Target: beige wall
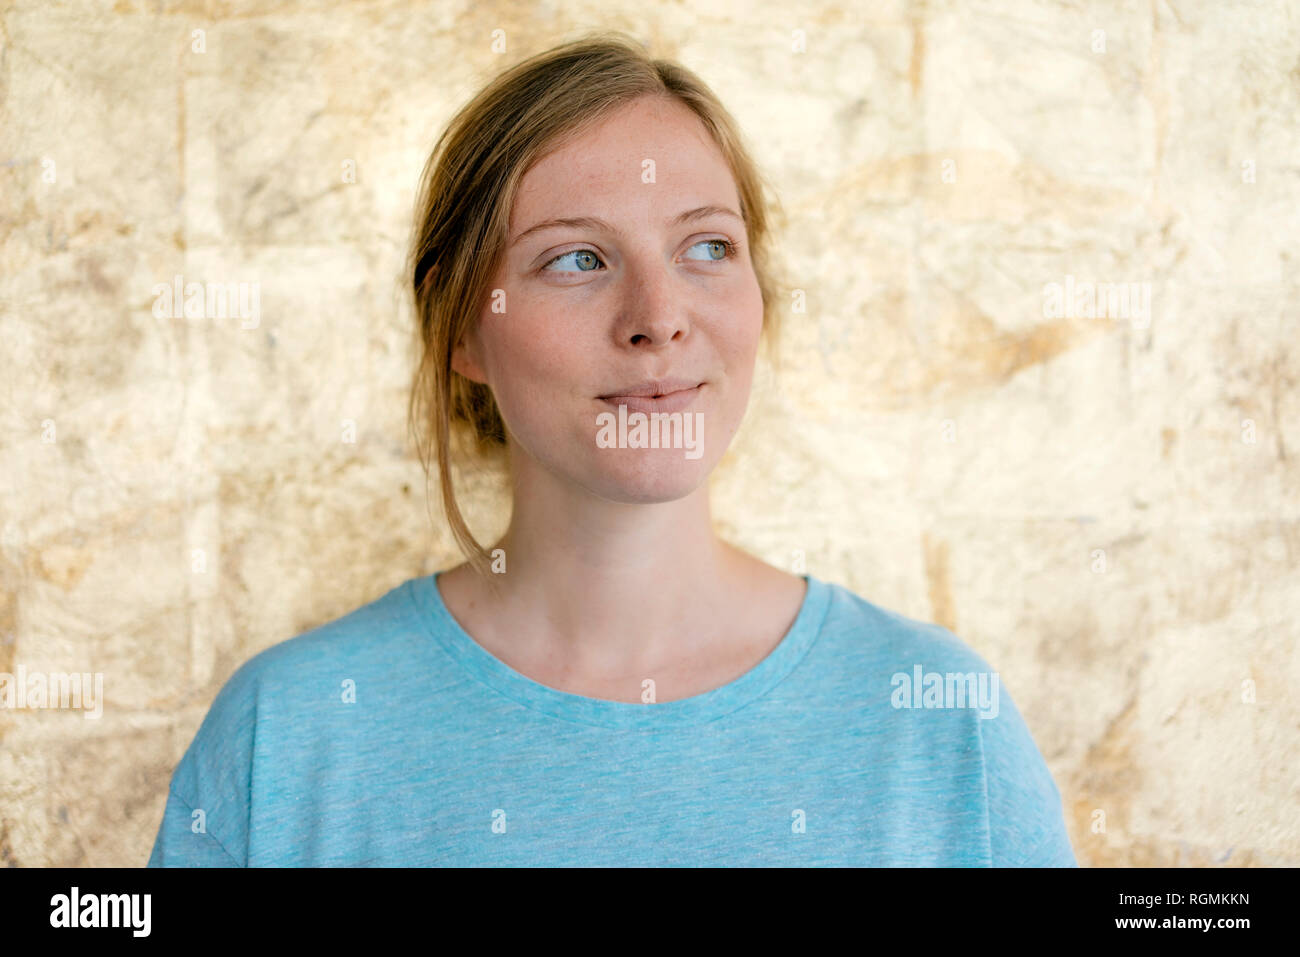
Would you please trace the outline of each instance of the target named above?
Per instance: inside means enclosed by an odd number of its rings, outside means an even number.
[[[806,297],[806,313],[788,307],[781,379],[762,369],[747,423],[715,480],[719,530],[769,561],[845,584],[878,604],[950,627],[995,665],[1028,722],[1060,786],[1081,864],[1300,864],[1300,652],[1300,413],[1296,259],[1300,234],[1300,24],[1284,3],[870,3],[811,3],[536,5],[464,3],[94,2],[11,4],[0,19],[0,269],[0,669],[102,672],[105,710],[97,721],[69,711],[0,713],[0,865],[133,865],[148,858],[170,774],[223,680],[250,655],[457,559],[448,535],[427,521],[420,471],[404,435],[410,318],[398,276],[419,168],[449,112],[503,66],[594,26],[629,29],[700,72],[735,113],[787,208],[781,257]],[[155,318],[153,287],[180,274],[188,281],[258,281],[260,321]],[[1150,284],[1149,316],[1052,317],[1044,288],[1081,281]],[[470,500],[474,528],[490,535],[499,502],[486,492]]]

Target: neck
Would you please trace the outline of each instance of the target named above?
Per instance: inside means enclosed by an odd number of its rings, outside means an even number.
[[[523,655],[562,658],[576,671],[617,674],[681,655],[684,641],[706,639],[725,626],[722,597],[739,587],[743,574],[744,556],[717,536],[712,527],[707,482],[679,500],[652,504],[610,502],[564,484],[540,480],[526,473],[515,477],[514,508],[508,530],[493,547],[504,549],[507,573],[493,577],[497,592],[492,600],[497,620],[510,632],[511,645]]]

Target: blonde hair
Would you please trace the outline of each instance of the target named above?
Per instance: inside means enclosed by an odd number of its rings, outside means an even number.
[[[471,533],[457,504],[451,471],[452,446],[488,459],[508,451],[505,426],[490,389],[452,370],[453,349],[478,320],[479,309],[506,246],[510,214],[520,181],[533,165],[567,139],[589,129],[623,104],[646,95],[677,99],[698,116],[726,159],[737,187],[751,259],[763,300],[763,331],[770,355],[775,355],[777,284],[773,276],[769,235],[773,216],[780,215],[780,206],[748,152],[736,123],[715,95],[694,73],[672,61],[653,58],[639,43],[622,33],[605,31],[557,46],[523,61],[499,75],[456,113],[437,141],[423,171],[407,271],[414,297],[419,357],[408,407],[409,421],[428,482],[433,458],[438,462],[442,500],[450,530],[473,569],[486,575],[491,558]]]

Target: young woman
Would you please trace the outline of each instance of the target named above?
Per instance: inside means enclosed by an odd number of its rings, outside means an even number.
[[[507,71],[458,113],[436,146],[425,173],[410,271],[424,354],[413,392],[426,467],[436,459],[446,515],[468,561],[442,573],[410,580],[355,612],[259,653],[227,681],[175,772],[150,865],[909,865],[1074,866],[1057,789],[1024,723],[983,659],[945,629],[905,618],[811,575],[789,575],[721,541],[711,526],[707,482],[745,413],[760,339],[772,334],[778,295],[767,258],[768,222],[761,180],[728,113],[696,76],[618,36],[599,35],[553,49]],[[456,504],[451,469],[459,454],[496,455],[510,482],[514,506],[506,533],[488,550],[473,538]]]

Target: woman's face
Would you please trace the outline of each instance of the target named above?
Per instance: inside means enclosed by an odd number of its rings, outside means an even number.
[[[740,424],[749,398],[764,309],[749,251],[736,188],[725,159],[694,114],[675,100],[645,97],[631,103],[537,162],[524,176],[511,215],[507,247],[475,329],[456,351],[452,366],[464,376],[490,385],[505,423],[516,469],[540,469],[611,501],[633,503],[671,502],[698,488],[721,457]],[[656,382],[664,398],[627,398],[637,387]],[[660,447],[638,447],[637,419],[645,419],[641,436],[658,433]],[[620,404],[626,407],[626,426],[620,429]]]

